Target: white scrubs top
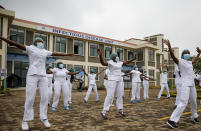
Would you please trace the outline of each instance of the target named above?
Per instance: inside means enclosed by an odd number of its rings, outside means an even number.
[[[89,81],[89,85],[95,85],[96,83],[96,74],[94,73],[90,74],[88,74]]]
[[[194,80],[195,76],[193,69],[192,61],[188,61],[183,59],[180,59],[179,62],[178,67],[180,71],[181,76],[182,86],[195,86]]]
[[[55,77],[55,81],[66,81],[66,78],[69,72],[69,71],[64,68],[60,69],[61,68],[55,68],[50,70],[54,73]]]
[[[175,79],[175,83],[177,84],[181,83],[181,78],[179,74],[179,70],[178,66],[176,66],[174,74],[176,78]]]
[[[132,82],[136,82],[134,83],[138,82],[141,82],[140,75],[143,74],[139,71],[133,70],[131,71],[132,75]]]
[[[167,84],[167,72],[164,73],[163,71],[161,74],[161,83],[163,84]]]
[[[148,78],[145,78],[145,76],[143,76],[143,84],[149,84],[149,79],[149,75],[147,75]],[[147,79],[148,79],[148,80],[147,81]]]
[[[29,46],[26,46],[26,52],[28,56],[29,60],[29,68],[27,74],[28,75],[35,75],[46,76],[46,67],[45,69],[46,63],[46,59],[47,57],[52,55],[52,52],[48,51],[44,49],[40,49],[33,45]]]
[[[120,61],[118,62],[114,62],[113,60],[109,60],[111,61],[108,61],[108,70],[109,68],[108,80],[117,81],[121,81],[122,78],[121,73],[121,69],[123,64],[124,63]]]

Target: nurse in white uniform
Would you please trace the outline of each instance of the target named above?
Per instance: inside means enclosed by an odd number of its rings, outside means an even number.
[[[181,76],[178,66],[176,66],[174,74],[175,76],[175,81],[177,92],[176,100],[175,104],[175,108],[176,108],[179,102],[181,95],[181,89],[182,85]]]
[[[69,91],[68,96],[69,94],[68,99],[68,104],[72,104],[72,99],[71,101],[72,97],[72,89],[74,78],[76,76],[72,75],[69,75],[68,73],[67,77],[67,81],[68,87],[67,85],[68,89],[68,93]],[[69,71],[72,73],[76,72],[74,71],[76,70],[72,67]]]
[[[148,75],[145,73],[144,72],[143,80],[144,94],[143,98],[145,99],[149,99],[149,94],[148,96],[149,92],[149,80],[153,80],[152,81],[155,79],[150,78],[149,75]]]
[[[58,62],[56,65],[56,68],[53,69],[49,72],[52,73],[53,73],[55,77],[54,86],[54,97],[52,107],[52,111],[56,111],[56,108],[58,105],[61,91],[63,94],[63,98],[64,106],[65,110],[69,110],[68,98],[69,94],[68,85],[66,79],[67,75],[74,75],[79,73],[80,72],[72,73],[65,69],[63,64],[62,62]]]
[[[116,103],[116,104],[120,114],[123,116],[125,116],[125,113],[123,111],[123,98],[124,92],[123,94],[124,89],[123,89],[121,84],[120,84],[122,80],[122,76],[121,71],[122,65],[125,65],[130,63],[135,60],[136,57],[131,60],[124,62],[118,61],[118,57],[116,53],[112,53],[109,61],[104,61],[103,56],[102,58],[102,53],[100,49],[98,49],[98,52],[101,64],[104,66],[108,66],[109,72],[110,70],[108,77],[107,91],[107,95],[105,99],[103,111],[102,109],[101,117],[102,115],[103,119],[107,119],[107,117],[106,112],[110,110],[109,109],[111,105],[114,95],[116,89],[117,98]]]
[[[191,110],[192,114],[192,118],[195,123],[199,123],[197,111],[197,93],[195,88],[194,77],[193,65],[198,59],[200,55],[199,51],[199,48],[197,48],[198,54],[191,62],[190,59],[190,54],[189,50],[184,50],[182,53],[181,59],[178,59],[175,57],[173,52],[169,41],[167,40],[166,39],[165,44],[168,46],[170,54],[175,63],[177,64],[180,71],[182,84],[181,91],[180,89],[181,93],[180,99],[176,108],[173,112],[170,118],[167,122],[168,125],[172,128],[178,128],[177,123],[179,120],[188,103],[188,102],[190,98]]]
[[[161,89],[158,95],[157,100],[160,101],[160,96],[161,98],[162,93],[164,90],[165,87],[167,94],[167,98],[170,99],[169,87],[168,86],[167,75],[168,69],[167,64],[165,67],[167,68],[162,70],[164,71],[161,71],[161,65],[160,63],[160,68],[159,69],[161,76]]]
[[[50,106],[50,103],[52,95],[53,79],[53,73],[49,74],[47,72],[48,86],[48,106]],[[53,68],[50,66],[49,66],[47,67],[47,71],[49,71]]]
[[[48,81],[46,75],[46,71],[45,67],[46,59],[49,56],[72,56],[72,54],[68,54],[52,52],[45,50],[43,40],[40,38],[35,38],[32,45],[30,46],[25,46],[0,36],[0,40],[1,39],[5,41],[11,45],[18,47],[20,49],[25,50],[29,58],[29,68],[27,73],[26,82],[26,95],[24,115],[22,123],[22,130],[29,130],[28,121],[33,120],[34,118],[34,111],[33,106],[35,98],[37,87],[39,90],[41,99],[40,100],[40,118],[43,123],[47,128],[50,127],[50,122],[49,124],[47,116],[48,104]]]
[[[84,99],[83,100],[85,104],[88,100],[90,96],[92,89],[94,90],[95,96],[96,101],[99,101],[99,98],[97,89],[96,80],[96,76],[97,76],[105,70],[100,71],[99,73],[95,73],[95,71],[96,70],[92,69],[90,70],[90,74],[88,74],[84,71],[86,70],[83,70],[85,75],[88,76],[89,80],[89,83],[88,90]]]
[[[141,103],[139,102],[141,102],[140,95],[140,90],[141,82],[141,78],[140,78],[142,74],[140,71],[139,72],[137,66],[134,71],[133,69],[130,73],[127,73],[127,75],[132,74],[132,92],[131,103],[134,104],[135,102],[135,96],[137,98],[137,102]]]

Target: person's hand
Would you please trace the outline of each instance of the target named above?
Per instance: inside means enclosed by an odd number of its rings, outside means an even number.
[[[198,53],[199,55],[201,53],[201,49],[200,51],[199,47],[197,47],[196,50]]]
[[[166,46],[171,47],[171,45],[169,41],[170,40],[164,40],[165,45],[168,45]]]
[[[99,48],[97,51],[99,56],[100,54],[101,56],[102,52]]]

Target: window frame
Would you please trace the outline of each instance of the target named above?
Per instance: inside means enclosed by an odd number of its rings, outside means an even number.
[[[97,49],[99,48],[99,44],[91,42],[89,42],[89,57],[93,57],[98,58],[99,56],[97,52],[97,56],[91,56],[91,45],[97,45],[98,46]]]
[[[137,59],[138,62],[143,61],[144,61],[144,50],[142,49],[140,49],[136,51]],[[138,54],[139,50],[142,51],[142,56],[143,56],[142,60],[139,60]]]
[[[124,61],[124,48],[118,47],[116,47],[116,50],[117,56],[118,54],[117,50],[120,49],[121,50],[122,48],[122,59],[120,59],[120,56],[118,56],[120,61]]]
[[[153,49],[149,49],[148,52],[148,61],[153,62],[155,62],[155,51]],[[151,57],[150,52],[153,52],[153,59],[150,60],[150,55]]]
[[[130,60],[132,59],[129,59],[128,54],[130,52],[132,52],[133,54],[133,59],[135,55],[134,52],[135,51],[129,50],[127,50],[127,60]]]
[[[73,51],[74,55],[79,56],[84,56],[85,52],[84,53],[84,48],[85,46],[84,45],[85,41],[83,40],[73,39]],[[74,52],[75,46],[74,48],[75,45],[75,41],[77,40],[78,41],[82,41],[83,43],[82,55],[78,54],[75,54],[75,50]]]
[[[106,47],[111,47],[111,51],[110,55],[112,54],[112,46],[108,45],[104,45],[104,58],[108,60],[110,59],[110,56],[107,58],[106,55],[106,49],[105,51]]]
[[[18,33],[18,30],[22,30],[24,33],[24,39],[23,43],[19,43],[20,42],[14,41],[16,42],[20,44],[25,45],[26,37],[26,29],[23,29],[19,27],[9,27],[8,32],[9,36],[9,40],[11,36],[11,29],[16,29]],[[13,47],[18,48],[16,46],[10,45],[8,43],[8,47]]]
[[[57,37],[61,39],[62,38],[66,40],[65,46],[66,44],[66,48],[65,52],[58,51],[60,52],[58,53],[67,53],[67,50],[68,38],[57,36],[55,36],[54,44],[55,42],[54,47],[54,51],[57,52],[58,52],[56,49],[57,41]],[[60,42],[59,44],[61,44]]]

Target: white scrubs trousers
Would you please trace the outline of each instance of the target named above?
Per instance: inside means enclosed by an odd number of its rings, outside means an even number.
[[[68,101],[67,100],[69,95],[67,94],[69,93],[68,89],[68,85],[66,80],[64,79],[60,79],[62,80],[55,80],[54,85],[54,97],[52,107],[56,107],[58,106],[61,90],[63,94],[63,97],[64,107],[69,106],[68,103]]]
[[[175,105],[178,105],[179,102],[181,97],[181,91],[182,83],[176,83],[177,94],[176,99]]]
[[[161,85],[161,89],[158,95],[158,98],[160,98],[162,94],[162,93],[164,90],[165,87],[167,93],[167,97],[170,97],[169,88],[167,83],[162,83]]]
[[[95,95],[96,101],[100,100],[99,99],[97,88],[96,84],[90,84],[88,88],[87,94],[86,95],[84,99],[87,101],[88,101],[90,95],[93,88]]]
[[[67,81],[68,87],[68,93],[69,91],[68,96],[68,102],[71,102],[72,94],[72,83],[69,81]]]
[[[144,91],[144,99],[148,99],[149,97],[148,93],[149,89],[149,84],[145,83],[143,83]]]
[[[124,88],[122,86],[121,81],[108,80],[107,87],[107,95],[105,99],[104,104],[103,113],[106,113],[107,110],[108,112],[111,105],[112,101],[113,102],[115,91],[116,89],[116,97],[117,95],[116,105],[119,110],[122,109],[123,111],[123,102]]]
[[[23,119],[25,121],[29,121],[34,119],[34,111],[33,106],[37,89],[37,87],[38,87],[40,94],[40,120],[47,119],[48,101],[48,91],[47,93],[48,87],[48,81],[46,76],[34,75],[27,75],[26,82],[26,94],[25,107]]]
[[[170,118],[170,120],[176,122],[176,124],[179,120],[184,110],[188,103],[189,98],[190,100],[191,110],[192,114],[192,118],[196,118],[198,117],[197,110],[197,95],[195,87],[191,86],[190,87],[188,86],[182,85],[181,90],[181,95],[180,100],[177,106],[177,107],[172,114]]]
[[[48,103],[49,105],[51,100],[52,94],[52,88],[53,84],[52,83],[52,79],[49,78],[48,81]]]
[[[140,99],[140,88],[141,82],[132,82],[132,96],[131,101],[136,99],[134,98],[136,97],[139,101]]]

